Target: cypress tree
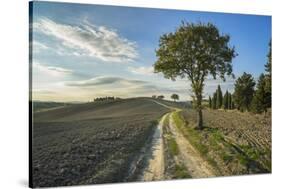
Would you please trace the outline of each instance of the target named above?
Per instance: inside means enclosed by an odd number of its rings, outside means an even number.
[[[251,74],[248,74],[244,72],[242,76],[237,79],[235,83],[235,90],[234,94],[235,100],[235,104],[237,105],[237,109],[241,111],[245,111],[245,110],[249,111],[250,110],[251,102],[253,98],[255,82],[254,79]]]
[[[232,99],[231,105],[231,109],[235,109],[236,108],[235,105],[234,99]],[[233,95],[232,96],[233,98]]]
[[[210,96],[209,97],[209,107],[211,110],[212,106],[212,100]]]
[[[223,108],[225,109],[229,109],[229,105],[228,102],[229,94],[227,90],[223,98]]]
[[[217,94],[216,91],[213,95],[212,104],[212,108],[214,109],[218,108],[216,106],[217,97]]]
[[[266,79],[264,74],[261,74],[259,78],[257,86],[257,90],[255,92],[251,105],[251,110],[255,113],[261,113],[266,111],[267,109],[267,104],[266,99],[267,101],[266,86]]]
[[[217,94],[216,105],[217,109],[221,108],[222,106],[223,96],[222,98],[222,93],[220,85],[218,85]]]
[[[233,109],[232,104],[232,96],[230,92],[228,95],[228,109]]]

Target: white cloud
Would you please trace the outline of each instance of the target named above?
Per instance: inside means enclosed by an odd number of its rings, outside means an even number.
[[[138,85],[142,85],[147,84],[147,82],[140,80],[132,80],[119,77],[105,76],[100,76],[98,77],[92,78],[87,80],[75,81],[66,82],[65,85],[69,86],[82,87],[94,87],[99,86],[110,85],[114,84],[115,87],[125,86],[128,87]]]
[[[50,90],[40,89],[33,89],[32,92],[34,94],[42,94],[46,95],[51,94],[56,94],[56,92]]]
[[[143,67],[130,67],[127,69],[131,72],[135,74],[144,75],[152,75],[154,74],[154,70],[152,66],[151,67],[147,67],[141,66]]]
[[[37,53],[43,51],[41,50],[45,50],[49,49],[49,47],[42,43],[37,41],[33,40],[32,45],[32,49],[34,53]]]
[[[121,77],[111,76],[98,76],[100,77],[96,77],[86,80],[64,82],[66,87],[73,90],[78,91],[83,94],[88,97],[88,99],[95,98],[93,97],[110,96],[116,96],[124,98],[142,96],[150,96],[153,94],[158,94],[158,87],[149,82],[141,80],[130,79]]]
[[[72,70],[59,67],[49,66],[47,66],[37,62],[34,62],[32,66],[33,70],[38,71],[40,73],[48,75],[54,77],[62,77],[72,74],[73,72]]]
[[[167,97],[173,93],[180,93],[185,92],[186,87],[185,89],[175,87],[167,86],[163,86],[149,81],[130,79],[121,77],[105,76],[98,76],[100,77],[95,77],[87,80],[73,81],[64,82],[65,86],[72,89],[80,92],[84,92],[86,94],[90,94],[95,97],[104,96],[118,96],[123,98],[141,96],[148,96],[164,94]]]
[[[65,47],[73,50],[75,55],[78,55],[94,57],[104,61],[119,62],[129,62],[134,60],[137,58],[138,54],[136,50],[136,43],[132,42],[127,39],[122,37],[115,31],[107,28],[103,26],[96,26],[86,22],[78,26],[69,25],[63,24],[58,23],[46,18],[42,18],[33,24],[35,31],[40,32],[46,35],[54,37],[60,40]]]

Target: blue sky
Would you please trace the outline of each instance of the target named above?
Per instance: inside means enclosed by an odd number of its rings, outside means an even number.
[[[245,71],[256,77],[264,71],[268,49],[268,43],[271,38],[271,17],[267,16],[232,14],[186,11],[124,7],[42,2],[35,2],[33,8],[33,96],[35,100],[70,101],[87,101],[99,96],[118,96],[123,97],[148,96],[162,94],[169,98],[172,93],[179,93],[181,100],[189,100],[191,93],[188,80],[178,80],[174,82],[163,78],[162,74],[154,74],[152,66],[156,59],[155,54],[160,36],[165,33],[174,31],[183,19],[188,22],[211,22],[217,26],[221,32],[231,36],[230,44],[235,46],[238,55],[233,61],[234,74],[238,77]],[[230,79],[225,82],[210,79],[206,83],[204,92],[205,96],[213,93],[218,83],[221,83],[223,90],[233,91],[234,80]]]

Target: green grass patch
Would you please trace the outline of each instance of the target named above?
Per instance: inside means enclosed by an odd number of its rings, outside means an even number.
[[[186,169],[183,165],[180,165],[176,164],[175,169],[174,177],[179,179],[184,178],[192,178],[191,175],[189,175]]]
[[[170,132],[168,127],[169,123],[169,115],[167,115],[164,120],[164,128],[163,130],[166,137],[166,139],[168,147],[169,153],[173,156],[177,156],[179,154],[179,150],[178,145]]]
[[[169,115],[170,117],[169,113],[165,118],[163,124],[163,132],[165,137],[164,138],[166,144],[167,150],[168,155],[169,153],[169,157],[173,159],[173,164],[169,165],[171,166],[170,173],[171,174],[173,178],[177,179],[186,178],[191,178],[186,169],[184,166],[175,162],[175,158],[179,155],[179,149],[178,145],[169,128],[169,120],[170,122]]]
[[[240,159],[239,159],[242,164],[243,162],[245,166],[246,165],[253,161],[259,162],[264,165],[264,168],[270,171],[271,171],[271,161],[266,161],[268,160],[264,158],[265,155],[270,154],[266,149],[262,149],[258,148],[248,145],[239,145],[239,146],[244,153],[245,153],[244,157],[240,157]]]
[[[180,112],[174,112],[172,115],[175,123],[178,128],[178,129],[182,131],[184,135],[189,141],[202,155],[206,155],[208,152],[208,148],[199,141],[201,141],[201,137],[197,130],[196,130],[191,127],[187,127],[186,124],[186,123],[179,113]]]
[[[251,160],[259,160],[261,156],[262,156],[266,153],[262,150],[260,150],[249,145],[240,145],[240,147],[247,155]]]
[[[233,159],[233,155],[223,152],[222,157],[223,161],[227,163],[231,162]]]
[[[164,126],[168,126],[169,124],[169,115],[168,113],[164,120],[164,123],[163,121]]]
[[[173,156],[177,156],[179,153],[179,149],[177,144],[174,138],[169,136],[167,138],[168,146],[169,150]]]
[[[224,141],[223,135],[216,129],[210,128],[206,128],[202,131],[197,130],[190,126],[188,122],[184,120],[184,119],[180,113],[180,111],[176,112],[175,111],[172,115],[175,123],[178,129],[183,133],[184,137],[188,139],[188,140],[195,149],[200,153],[202,157],[220,173],[220,171],[219,167],[217,163],[213,158],[209,156],[210,148],[212,148],[212,150],[217,151],[219,152],[222,148],[219,144],[223,141]],[[209,144],[208,146],[204,144],[202,142],[207,135],[207,139]]]

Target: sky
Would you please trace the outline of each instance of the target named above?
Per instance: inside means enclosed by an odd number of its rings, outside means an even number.
[[[143,96],[164,95],[166,99],[170,99],[171,94],[178,93],[181,101],[190,100],[192,95],[189,81],[185,79],[179,79],[172,81],[164,78],[162,74],[153,72],[153,65],[157,59],[154,51],[158,48],[160,36],[166,33],[175,31],[182,21],[197,23],[201,22],[205,23],[210,22],[216,25],[222,34],[230,34],[230,46],[235,46],[238,56],[233,59],[233,71],[237,79],[244,72],[251,73],[255,79],[264,71],[264,65],[267,60],[268,44],[271,39],[271,16],[233,14],[159,9],[110,6],[64,3],[43,2],[34,2],[30,14],[32,21],[30,28],[32,29],[32,59],[31,63],[32,71],[32,100],[69,102],[74,101],[90,101],[97,97],[106,96],[114,96],[124,98]],[[235,79],[227,78],[226,82],[207,78],[204,90],[204,96],[212,95],[219,83],[223,91],[233,92]]]

